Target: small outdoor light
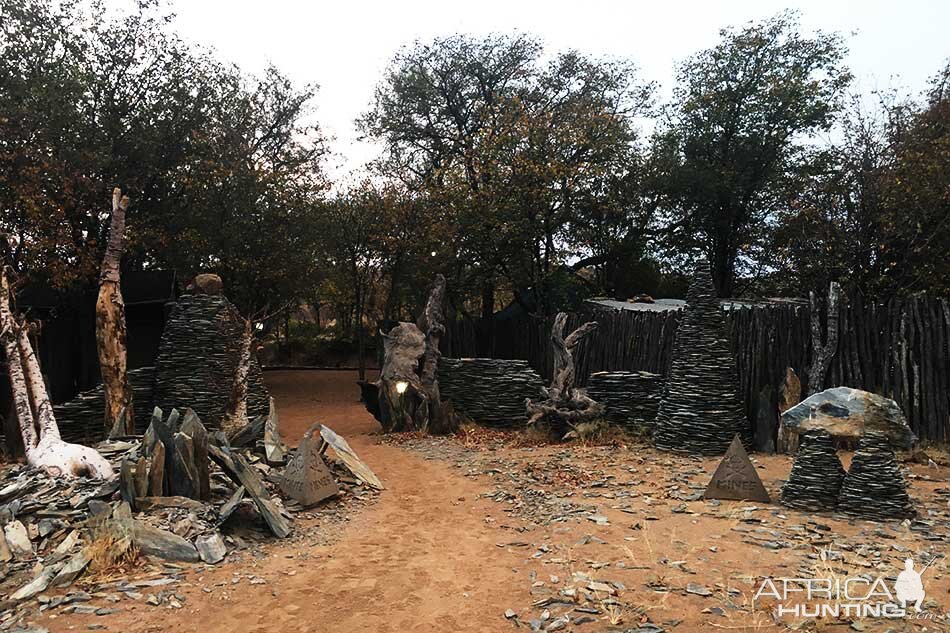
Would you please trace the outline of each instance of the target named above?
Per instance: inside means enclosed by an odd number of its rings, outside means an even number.
[[[407,388],[409,383],[405,381],[397,381],[395,386],[397,393],[401,395],[405,392]]]

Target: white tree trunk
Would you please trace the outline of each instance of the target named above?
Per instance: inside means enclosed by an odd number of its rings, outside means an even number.
[[[25,454],[28,458],[38,443],[38,437],[33,413],[18,347],[19,328],[11,312],[9,298],[9,285],[6,272],[2,272],[2,288],[0,288],[0,333],[7,359],[7,363],[14,405],[23,441]]]
[[[7,359],[13,397],[23,438],[27,463],[36,468],[41,468],[55,476],[82,476],[111,478],[114,474],[109,462],[92,448],[62,441],[39,365],[25,328],[15,320],[10,309],[10,297],[8,280],[4,270],[2,276],[2,290],[0,294],[0,330]],[[39,430],[39,440],[37,440],[37,422]]]

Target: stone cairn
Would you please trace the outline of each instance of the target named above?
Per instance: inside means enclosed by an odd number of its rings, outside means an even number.
[[[182,410],[191,407],[209,429],[217,428],[225,411],[232,391],[235,368],[239,360],[243,324],[235,307],[222,295],[192,294],[182,296],[172,309],[162,335],[156,363],[153,405],[168,410],[176,407]],[[247,412],[250,419],[268,414],[269,398],[257,357],[253,353],[248,379]]]
[[[100,384],[95,387],[79,394],[70,401],[54,406],[54,414],[59,424],[63,439],[68,442],[90,444],[102,440],[105,411],[103,386]],[[128,370],[129,383],[132,390],[136,414],[135,427],[140,428],[147,426],[151,417],[151,406],[155,371],[153,366]]]
[[[707,264],[701,262],[689,288],[686,308],[679,324],[673,350],[671,368],[656,420],[655,444],[660,449],[708,455],[720,455],[724,453],[737,433],[747,441],[750,430],[738,391],[736,362],[731,351],[725,322]]]
[[[613,423],[631,432],[641,432],[645,430],[652,430],[658,410],[663,388],[663,380],[661,375],[643,371],[634,372],[624,371],[604,371],[591,374],[587,384],[587,391],[591,398],[605,405],[607,418]]]
[[[832,436],[824,430],[814,430],[805,432],[801,437],[799,450],[796,456],[788,479],[781,491],[780,501],[785,506],[808,511],[831,511],[837,506],[839,494],[846,473],[837,455]]]
[[[531,368],[527,361],[517,360],[474,358],[459,359],[441,358],[438,367],[438,381],[442,399],[450,401],[457,412],[480,424],[502,428],[511,428],[523,425],[526,421],[525,401],[528,397],[534,399],[540,396],[543,382],[539,374]]]
[[[842,486],[838,504],[839,510],[854,517],[876,520],[901,519],[914,516],[916,512],[907,491],[907,484],[886,435],[877,432],[867,431],[861,438]]]

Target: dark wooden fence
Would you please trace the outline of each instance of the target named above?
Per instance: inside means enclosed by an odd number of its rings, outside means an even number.
[[[922,297],[877,303],[855,296],[841,302],[839,309],[839,342],[824,386],[848,386],[874,392],[894,399],[901,405],[914,432],[923,440],[950,442],[950,304],[944,299]],[[736,359],[739,384],[751,425],[764,395],[772,409],[788,366],[798,374],[806,392],[811,354],[810,313],[808,306],[781,303],[747,306],[732,304],[725,311]],[[607,370],[643,370],[668,374],[679,311],[596,311],[570,315],[567,332],[587,320],[599,321],[599,330],[578,350],[578,379],[584,384],[591,372]],[[544,378],[550,378],[552,367],[549,334],[553,318],[539,319],[526,316],[484,323],[476,318],[449,322],[443,341],[443,354],[452,357],[473,357],[488,348],[490,357],[526,359]]]

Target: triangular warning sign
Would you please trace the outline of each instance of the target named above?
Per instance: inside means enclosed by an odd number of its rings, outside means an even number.
[[[713,475],[704,493],[704,498],[711,499],[746,500],[766,503],[770,502],[770,498],[746,452],[737,434]]]

